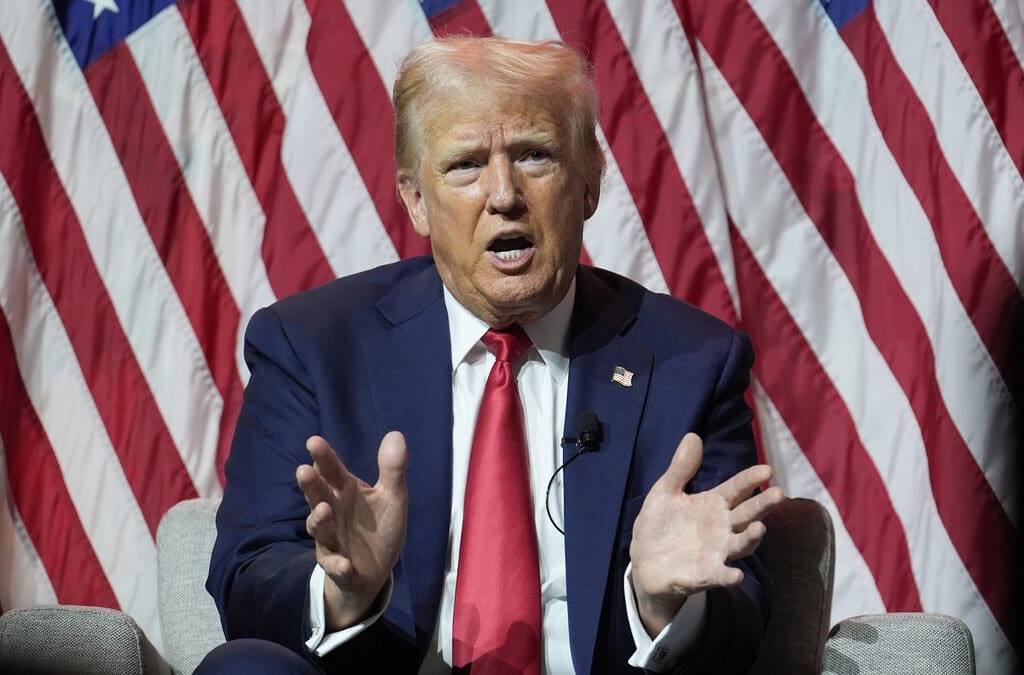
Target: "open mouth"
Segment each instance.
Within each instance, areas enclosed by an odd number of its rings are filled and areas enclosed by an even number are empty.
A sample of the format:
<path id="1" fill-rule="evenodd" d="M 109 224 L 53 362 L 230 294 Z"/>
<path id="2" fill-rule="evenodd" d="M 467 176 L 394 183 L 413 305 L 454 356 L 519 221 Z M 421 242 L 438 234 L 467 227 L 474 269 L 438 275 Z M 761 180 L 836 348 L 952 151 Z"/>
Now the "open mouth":
<path id="1" fill-rule="evenodd" d="M 518 261 L 529 253 L 533 248 L 533 242 L 528 238 L 520 234 L 513 234 L 499 235 L 488 247 L 488 251 L 492 253 L 497 259 L 503 262 L 511 262 Z"/>

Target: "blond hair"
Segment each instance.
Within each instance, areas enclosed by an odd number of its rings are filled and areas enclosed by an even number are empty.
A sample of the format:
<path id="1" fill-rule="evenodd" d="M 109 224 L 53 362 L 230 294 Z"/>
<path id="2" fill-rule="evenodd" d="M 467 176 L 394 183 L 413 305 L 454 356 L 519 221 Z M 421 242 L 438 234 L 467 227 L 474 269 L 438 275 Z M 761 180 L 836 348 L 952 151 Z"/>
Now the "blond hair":
<path id="1" fill-rule="evenodd" d="M 589 63 L 576 51 L 561 41 L 526 42 L 496 37 L 449 36 L 422 45 L 411 51 L 403 61 L 392 92 L 395 114 L 395 155 L 398 168 L 416 172 L 422 151 L 425 112 L 433 105 L 443 104 L 446 96 L 468 89 L 470 85 L 482 85 L 485 90 L 514 100 L 527 98 L 539 101 L 554 110 L 564 110 L 570 133 L 570 151 L 573 162 L 589 186 L 597 187 L 604 171 L 605 159 L 596 136 L 598 105 Z"/>

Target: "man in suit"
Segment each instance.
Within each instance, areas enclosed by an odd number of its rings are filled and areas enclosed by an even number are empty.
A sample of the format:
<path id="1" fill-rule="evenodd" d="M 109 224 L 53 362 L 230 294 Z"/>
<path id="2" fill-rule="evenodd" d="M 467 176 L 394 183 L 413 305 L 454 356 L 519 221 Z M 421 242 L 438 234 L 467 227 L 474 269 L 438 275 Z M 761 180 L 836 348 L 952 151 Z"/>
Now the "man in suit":
<path id="1" fill-rule="evenodd" d="M 395 88 L 397 184 L 415 229 L 432 242 L 433 256 L 372 269 L 282 301 L 254 315 L 246 335 L 246 357 L 252 373 L 231 454 L 208 587 L 218 603 L 227 637 L 269 640 L 303 657 L 292 665 L 351 672 L 431 672 L 468 665 L 476 672 L 627 672 L 635 668 L 728 672 L 750 667 L 767 616 L 767 578 L 753 553 L 765 530 L 760 518 L 783 497 L 778 488 L 755 492 L 771 475 L 768 466 L 756 466 L 748 409 L 743 401 L 752 355 L 746 337 L 696 309 L 610 273 L 579 265 L 583 222 L 596 210 L 604 162 L 596 137 L 596 99 L 584 59 L 560 43 L 521 43 L 499 39 L 451 38 L 419 47 L 406 59 Z M 521 403 L 521 462 L 529 512 L 487 532 L 497 542 L 524 524 L 529 540 L 509 555 L 528 549 L 537 622 L 479 612 L 519 601 L 519 573 L 497 555 L 495 579 L 464 581 L 468 549 L 486 557 L 489 543 L 463 529 L 481 513 L 506 510 L 504 494 L 474 492 L 481 398 L 489 395 L 496 358 L 483 344 L 493 332 L 528 336 L 526 355 L 508 359 Z M 601 441 L 558 473 L 577 448 L 558 439 L 577 435 L 576 419 L 585 410 L 599 419 Z M 204 665 L 241 663 L 229 644 Z M 458 592 L 471 584 L 498 599 L 490 604 Z M 499 622 L 503 645 L 487 645 L 480 637 Z"/>

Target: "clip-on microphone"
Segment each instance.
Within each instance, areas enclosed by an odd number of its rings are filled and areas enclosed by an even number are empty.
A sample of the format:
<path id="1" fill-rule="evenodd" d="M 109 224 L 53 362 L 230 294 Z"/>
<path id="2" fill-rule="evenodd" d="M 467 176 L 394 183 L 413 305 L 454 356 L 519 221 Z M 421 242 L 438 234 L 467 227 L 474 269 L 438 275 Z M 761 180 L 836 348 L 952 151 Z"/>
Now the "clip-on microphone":
<path id="1" fill-rule="evenodd" d="M 564 470 L 567 466 L 585 453 L 595 451 L 599 449 L 603 439 L 602 427 L 598 417 L 592 410 L 585 410 L 578 415 L 576 425 L 577 437 L 564 437 L 560 440 L 562 445 L 575 444 L 577 448 L 576 453 L 557 468 L 548 482 L 545 500 L 545 506 L 548 517 L 553 526 L 564 536 L 565 532 L 554 520 L 551 513 L 549 499 L 553 483 L 559 472 Z"/>

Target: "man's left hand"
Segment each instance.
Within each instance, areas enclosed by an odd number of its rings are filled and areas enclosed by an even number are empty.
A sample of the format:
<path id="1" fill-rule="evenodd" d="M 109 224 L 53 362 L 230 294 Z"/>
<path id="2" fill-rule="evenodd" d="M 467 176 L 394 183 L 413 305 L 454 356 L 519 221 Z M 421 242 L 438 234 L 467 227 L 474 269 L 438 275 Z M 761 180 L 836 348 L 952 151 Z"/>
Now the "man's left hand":
<path id="1" fill-rule="evenodd" d="M 635 521 L 630 549 L 633 584 L 641 619 L 650 635 L 655 636 L 671 621 L 689 595 L 716 587 L 736 585 L 743 580 L 743 572 L 727 563 L 752 554 L 766 531 L 761 519 L 786 497 L 780 487 L 773 487 L 753 496 L 755 489 L 771 478 L 772 470 L 767 464 L 747 468 L 711 490 L 695 494 L 686 494 L 685 487 L 697 472 L 703 458 L 703 443 L 696 434 L 689 433 L 682 439 L 667 470 L 651 488 Z"/>

